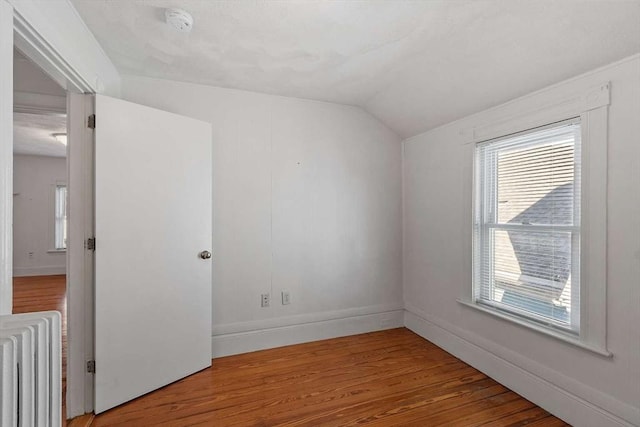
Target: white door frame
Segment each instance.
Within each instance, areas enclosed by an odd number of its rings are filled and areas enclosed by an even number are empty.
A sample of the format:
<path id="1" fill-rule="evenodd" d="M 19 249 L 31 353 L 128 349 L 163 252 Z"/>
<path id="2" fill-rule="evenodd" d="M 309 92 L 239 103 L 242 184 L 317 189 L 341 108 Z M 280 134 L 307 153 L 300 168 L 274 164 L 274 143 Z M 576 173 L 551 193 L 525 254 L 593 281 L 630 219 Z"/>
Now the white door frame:
<path id="1" fill-rule="evenodd" d="M 12 246 L 13 174 L 13 51 L 14 45 L 68 91 L 67 105 L 69 141 L 67 151 L 69 201 L 70 237 L 67 261 L 67 331 L 68 335 L 67 392 L 66 399 L 68 419 L 93 410 L 93 377 L 86 373 L 86 362 L 93 358 L 93 253 L 84 249 L 84 240 L 93 233 L 93 134 L 86 126 L 86 117 L 93 112 L 92 98 L 79 94 L 96 92 L 96 88 L 85 80 L 39 33 L 8 1 L 0 0 L 0 73 L 3 77 L 0 81 L 0 314 L 12 313 Z"/>
<path id="2" fill-rule="evenodd" d="M 7 3 L 1 0 L 0 5 L 0 75 L 3 75 L 0 79 L 0 314 L 10 314 L 12 310 L 12 268 L 13 256 L 12 249 L 13 193 L 13 45 L 13 8 Z"/>
<path id="3" fill-rule="evenodd" d="M 87 362 L 94 359 L 94 252 L 86 248 L 87 239 L 94 236 L 94 133 L 87 125 L 87 118 L 94 113 L 94 96 L 75 93 L 69 93 L 67 97 L 67 116 L 68 144 L 67 148 L 68 188 L 68 206 L 69 228 L 67 256 L 67 387 L 66 402 L 68 419 L 94 410 L 94 374 L 87 372 Z"/>

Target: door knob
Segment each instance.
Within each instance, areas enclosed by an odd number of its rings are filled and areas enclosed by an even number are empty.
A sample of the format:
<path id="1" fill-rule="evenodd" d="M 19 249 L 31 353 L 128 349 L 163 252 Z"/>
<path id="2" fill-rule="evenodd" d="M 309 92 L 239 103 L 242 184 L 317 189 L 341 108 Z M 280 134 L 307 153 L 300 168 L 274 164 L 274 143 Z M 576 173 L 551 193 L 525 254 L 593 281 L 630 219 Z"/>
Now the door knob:
<path id="1" fill-rule="evenodd" d="M 199 256 L 200 256 L 201 259 L 210 259 L 212 256 L 211 252 L 205 250 L 205 251 L 200 252 Z"/>

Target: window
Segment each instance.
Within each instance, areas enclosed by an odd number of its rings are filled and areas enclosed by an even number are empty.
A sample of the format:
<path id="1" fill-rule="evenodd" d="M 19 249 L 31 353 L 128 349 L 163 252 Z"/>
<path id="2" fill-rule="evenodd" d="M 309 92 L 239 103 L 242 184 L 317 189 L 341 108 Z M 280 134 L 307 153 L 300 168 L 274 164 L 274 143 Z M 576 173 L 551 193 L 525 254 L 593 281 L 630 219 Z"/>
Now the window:
<path id="1" fill-rule="evenodd" d="M 56 250 L 66 250 L 67 246 L 67 186 L 58 184 L 55 189 L 55 207 L 54 230 L 54 242 Z"/>
<path id="2" fill-rule="evenodd" d="M 580 335 L 580 249 L 581 227 L 581 132 L 580 119 L 574 119 L 477 144 L 475 149 L 476 177 L 475 185 L 473 278 L 475 303 L 526 321 L 574 335 Z"/>

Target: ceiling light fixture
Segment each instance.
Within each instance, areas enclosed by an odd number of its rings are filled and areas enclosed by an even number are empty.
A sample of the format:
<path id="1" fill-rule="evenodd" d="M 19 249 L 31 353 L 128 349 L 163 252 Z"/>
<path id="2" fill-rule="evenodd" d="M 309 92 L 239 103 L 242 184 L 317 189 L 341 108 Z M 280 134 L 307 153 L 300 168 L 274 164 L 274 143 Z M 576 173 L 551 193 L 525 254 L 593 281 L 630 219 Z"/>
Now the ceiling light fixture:
<path id="1" fill-rule="evenodd" d="M 180 32 L 188 33 L 192 30 L 194 21 L 192 15 L 184 10 L 176 8 L 169 8 L 165 10 L 165 15 L 166 23 L 175 29 Z"/>
<path id="2" fill-rule="evenodd" d="M 53 133 L 52 136 L 60 143 L 66 146 L 67 144 L 67 134 L 65 133 Z"/>

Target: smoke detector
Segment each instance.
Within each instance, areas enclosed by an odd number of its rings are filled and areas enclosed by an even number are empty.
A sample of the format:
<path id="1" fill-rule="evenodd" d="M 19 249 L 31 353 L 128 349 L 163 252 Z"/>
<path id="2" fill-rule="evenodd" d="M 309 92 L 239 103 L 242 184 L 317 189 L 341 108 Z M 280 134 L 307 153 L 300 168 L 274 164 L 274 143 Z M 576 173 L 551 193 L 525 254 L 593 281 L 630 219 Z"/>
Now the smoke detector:
<path id="1" fill-rule="evenodd" d="M 165 10 L 165 15 L 166 23 L 178 31 L 181 32 L 187 33 L 191 31 L 193 27 L 193 19 L 192 15 L 184 10 L 176 8 L 169 8 Z"/>

